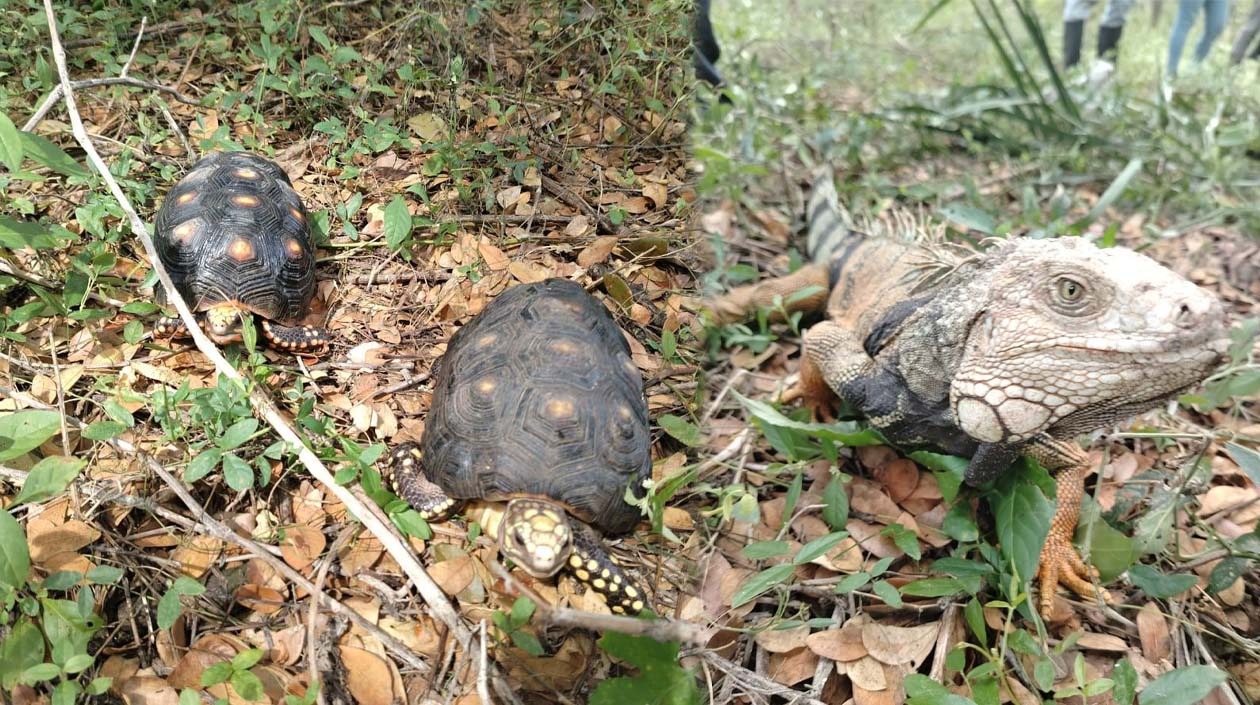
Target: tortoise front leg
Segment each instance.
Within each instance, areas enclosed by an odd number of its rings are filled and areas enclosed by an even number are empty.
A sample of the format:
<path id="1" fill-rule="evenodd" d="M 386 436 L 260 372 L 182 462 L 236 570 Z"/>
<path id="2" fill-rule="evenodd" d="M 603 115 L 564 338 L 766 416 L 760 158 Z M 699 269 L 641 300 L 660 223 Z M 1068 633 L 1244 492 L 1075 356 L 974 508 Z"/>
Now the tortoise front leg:
<path id="1" fill-rule="evenodd" d="M 286 326 L 264 319 L 260 321 L 263 336 L 270 346 L 276 349 L 295 353 L 315 355 L 323 354 L 327 351 L 330 341 L 330 337 L 326 330 L 309 326 Z"/>
<path id="2" fill-rule="evenodd" d="M 154 333 L 155 336 L 169 337 L 188 337 L 189 335 L 186 327 L 181 317 L 177 316 L 162 316 L 155 322 Z"/>
<path id="3" fill-rule="evenodd" d="M 646 594 L 607 553 L 599 537 L 587 526 L 579 522 L 570 522 L 573 533 L 572 548 L 566 568 L 576 579 L 603 596 L 612 611 L 617 614 L 637 614 L 647 607 Z"/>
<path id="4" fill-rule="evenodd" d="M 450 497 L 439 487 L 424 476 L 421 464 L 421 449 L 417 443 L 405 443 L 398 446 L 391 452 L 390 463 L 385 475 L 394 492 L 418 511 L 427 522 L 443 521 L 450 516 L 460 502 Z"/>

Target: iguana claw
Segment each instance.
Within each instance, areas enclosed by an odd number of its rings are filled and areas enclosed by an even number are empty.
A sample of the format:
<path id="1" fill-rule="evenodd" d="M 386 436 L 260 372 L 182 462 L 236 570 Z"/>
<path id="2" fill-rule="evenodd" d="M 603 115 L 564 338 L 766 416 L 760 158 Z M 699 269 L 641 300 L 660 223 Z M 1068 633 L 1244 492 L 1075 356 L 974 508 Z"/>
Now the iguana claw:
<path id="1" fill-rule="evenodd" d="M 1049 617 L 1052 611 L 1056 590 L 1059 584 L 1088 599 L 1100 598 L 1110 604 L 1113 600 L 1106 589 L 1096 586 L 1098 571 L 1084 562 L 1072 544 L 1070 531 L 1057 531 L 1053 527 L 1042 548 L 1037 575 L 1038 579 L 1039 611 L 1043 618 Z"/>

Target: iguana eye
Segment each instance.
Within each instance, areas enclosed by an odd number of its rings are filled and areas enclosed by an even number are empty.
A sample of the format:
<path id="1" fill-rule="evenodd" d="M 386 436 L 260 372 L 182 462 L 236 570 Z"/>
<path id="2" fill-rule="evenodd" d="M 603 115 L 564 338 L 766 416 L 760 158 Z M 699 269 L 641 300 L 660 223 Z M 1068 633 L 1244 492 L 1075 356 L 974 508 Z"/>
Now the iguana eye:
<path id="1" fill-rule="evenodd" d="M 1058 280 L 1056 292 L 1059 298 L 1063 303 L 1070 304 L 1075 304 L 1080 303 L 1086 292 L 1085 286 L 1081 283 L 1068 277 L 1062 277 Z"/>

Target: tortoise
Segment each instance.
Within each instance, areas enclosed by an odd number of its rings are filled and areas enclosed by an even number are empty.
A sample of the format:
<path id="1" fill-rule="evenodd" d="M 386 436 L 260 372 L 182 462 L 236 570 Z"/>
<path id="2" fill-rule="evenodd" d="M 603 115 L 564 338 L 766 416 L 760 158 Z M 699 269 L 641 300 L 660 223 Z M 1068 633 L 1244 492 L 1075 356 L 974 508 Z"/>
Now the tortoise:
<path id="1" fill-rule="evenodd" d="M 242 340 L 241 318 L 247 311 L 259 316 L 262 336 L 275 349 L 315 355 L 326 350 L 330 339 L 326 331 L 298 323 L 309 311 L 315 285 L 313 249 L 306 210 L 284 171 L 276 163 L 249 152 L 218 152 L 204 157 L 171 189 L 157 215 L 154 241 L 157 253 L 182 297 L 197 316 L 207 336 L 221 345 Z M 180 317 L 162 317 L 156 324 L 157 335 L 188 335 Z M 166 304 L 165 290 L 158 286 L 158 303 Z"/>
<path id="2" fill-rule="evenodd" d="M 615 614 L 638 613 L 646 607 L 646 595 L 609 556 L 594 528 L 613 535 L 631 530 L 640 518 L 640 510 L 626 501 L 627 488 L 636 499 L 644 496 L 643 481 L 651 475 L 650 431 L 641 375 L 632 361 L 629 347 L 607 310 L 577 283 L 560 278 L 508 288 L 454 335 L 436 367 L 432 402 L 420 443 L 403 443 L 393 450 L 386 473 L 395 492 L 429 521 L 443 520 L 468 499 L 507 504 L 496 529 L 483 525 L 486 535 L 496 537 L 501 552 L 535 578 L 546 578 L 564 570 L 603 596 Z"/>

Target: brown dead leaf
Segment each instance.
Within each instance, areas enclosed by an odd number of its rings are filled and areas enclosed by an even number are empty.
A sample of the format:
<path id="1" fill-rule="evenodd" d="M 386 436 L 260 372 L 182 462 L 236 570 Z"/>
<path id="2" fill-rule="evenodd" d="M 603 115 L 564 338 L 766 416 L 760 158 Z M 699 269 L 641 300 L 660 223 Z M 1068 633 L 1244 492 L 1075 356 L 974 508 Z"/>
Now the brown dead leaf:
<path id="1" fill-rule="evenodd" d="M 854 478 L 849 487 L 850 501 L 852 509 L 875 518 L 882 523 L 891 523 L 902 511 L 891 498 L 884 492 L 879 484 L 862 478 Z"/>
<path id="2" fill-rule="evenodd" d="M 930 654 L 935 643 L 940 626 L 938 622 L 909 627 L 890 626 L 877 622 L 871 622 L 862 629 L 862 642 L 872 657 L 883 663 L 898 665 L 908 664 L 917 669 L 925 658 Z"/>
<path id="3" fill-rule="evenodd" d="M 853 682 L 855 690 L 860 689 L 868 691 L 885 691 L 888 687 L 888 681 L 885 676 L 884 664 L 870 656 L 866 656 L 845 665 L 845 672 Z"/>
<path id="4" fill-rule="evenodd" d="M 155 676 L 147 675 L 128 679 L 117 693 L 127 705 L 178 705 L 180 701 L 179 696 L 179 691 L 166 680 Z"/>
<path id="5" fill-rule="evenodd" d="M 815 653 L 822 657 L 841 662 L 855 661 L 868 655 L 868 651 L 861 641 L 861 628 L 847 629 L 843 628 L 837 629 L 831 629 L 810 634 L 807 640 L 807 646 Z"/>
<path id="6" fill-rule="evenodd" d="M 668 198 L 668 191 L 664 184 L 656 183 L 650 183 L 645 185 L 642 192 L 645 197 L 651 201 L 654 209 L 661 209 L 666 205 Z"/>
<path id="7" fill-rule="evenodd" d="M 690 514 L 684 509 L 677 507 L 666 507 L 664 511 L 662 519 L 664 525 L 672 530 L 690 530 L 694 529 L 694 520 Z"/>
<path id="8" fill-rule="evenodd" d="M 1169 658 L 1171 651 L 1171 641 L 1168 625 L 1157 603 L 1149 600 L 1139 611 L 1136 619 L 1142 648 L 1142 652 L 1146 659 L 1154 663 L 1158 663 Z"/>
<path id="9" fill-rule="evenodd" d="M 1084 632 L 1076 643 L 1078 647 L 1089 650 L 1122 653 L 1128 652 L 1128 645 L 1125 640 L 1113 635 L 1090 632 Z"/>
<path id="10" fill-rule="evenodd" d="M 919 469 L 913 461 L 905 458 L 898 458 L 874 470 L 873 476 L 882 484 L 889 497 L 895 502 L 899 503 L 914 493 L 919 483 Z"/>
<path id="11" fill-rule="evenodd" d="M 786 629 L 768 628 L 758 632 L 755 637 L 756 643 L 766 650 L 772 653 L 786 653 L 805 646 L 810 629 L 808 625 L 803 624 Z"/>
<path id="12" fill-rule="evenodd" d="M 818 664 L 818 656 L 805 647 L 802 647 L 785 653 L 771 653 L 769 660 L 768 676 L 777 682 L 789 687 L 801 682 L 813 676 Z"/>
<path id="13" fill-rule="evenodd" d="M 345 665 L 346 688 L 360 705 L 390 705 L 394 702 L 396 695 L 393 691 L 394 675 L 391 671 L 391 665 L 379 656 L 365 650 L 348 646 L 339 646 L 339 652 Z"/>
<path id="14" fill-rule="evenodd" d="M 1228 666 L 1227 668 L 1242 687 L 1248 699 L 1254 702 L 1260 699 L 1260 662 L 1251 661 Z"/>
<path id="15" fill-rule="evenodd" d="M 607 260 L 617 245 L 619 238 L 615 236 L 601 236 L 596 239 L 579 253 L 577 257 L 577 262 L 580 266 L 588 268 L 595 264 L 601 263 Z"/>
<path id="16" fill-rule="evenodd" d="M 483 238 L 478 244 L 478 250 L 487 267 L 492 271 L 506 271 L 510 263 L 509 259 L 498 247 Z"/>
<path id="17" fill-rule="evenodd" d="M 246 584 L 238 588 L 234 594 L 235 598 L 244 606 L 260 614 L 274 614 L 285 606 L 285 595 L 279 591 L 268 587 L 252 584 Z"/>
<path id="18" fill-rule="evenodd" d="M 316 560 L 322 553 L 326 545 L 326 539 L 321 531 L 314 527 L 300 524 L 287 527 L 279 547 L 285 562 L 297 570 L 302 570 Z"/>
<path id="19" fill-rule="evenodd" d="M 466 554 L 433 564 L 428 569 L 429 574 L 449 596 L 454 596 L 469 586 L 475 576 L 475 570 L 472 558 Z"/>
<path id="20" fill-rule="evenodd" d="M 170 558 L 180 564 L 183 573 L 189 577 L 198 578 L 218 559 L 224 547 L 224 542 L 210 536 L 196 535 L 182 542 L 171 554 Z"/>
<path id="21" fill-rule="evenodd" d="M 55 556 L 62 554 L 72 554 L 96 541 L 100 536 L 100 531 L 85 522 L 75 519 L 63 522 L 45 521 L 44 517 L 51 512 L 46 512 L 28 522 L 27 533 L 31 562 L 37 565 L 45 565 Z"/>

